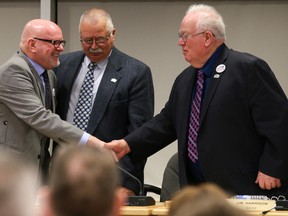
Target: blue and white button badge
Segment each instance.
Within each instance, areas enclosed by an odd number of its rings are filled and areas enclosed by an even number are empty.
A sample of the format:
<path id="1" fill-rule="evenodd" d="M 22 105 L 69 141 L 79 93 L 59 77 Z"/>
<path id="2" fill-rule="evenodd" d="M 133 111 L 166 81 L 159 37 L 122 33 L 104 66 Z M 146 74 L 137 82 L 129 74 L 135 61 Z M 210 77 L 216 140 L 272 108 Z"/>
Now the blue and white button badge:
<path id="1" fill-rule="evenodd" d="M 217 78 L 215 79 L 219 78 L 221 73 L 225 71 L 226 67 L 224 64 L 221 64 L 217 66 L 216 69 L 217 74 L 214 75 L 214 78 Z"/>

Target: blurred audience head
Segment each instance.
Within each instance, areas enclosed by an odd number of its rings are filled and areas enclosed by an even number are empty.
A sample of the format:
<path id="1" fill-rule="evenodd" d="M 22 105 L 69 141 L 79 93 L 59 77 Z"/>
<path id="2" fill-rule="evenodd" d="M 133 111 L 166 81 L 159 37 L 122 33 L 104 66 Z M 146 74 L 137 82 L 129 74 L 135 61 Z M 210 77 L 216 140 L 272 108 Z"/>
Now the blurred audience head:
<path id="1" fill-rule="evenodd" d="M 197 186 L 191 186 L 184 188 L 174 195 L 171 201 L 171 205 L 168 216 L 246 216 L 245 212 L 233 206 L 227 201 L 228 195 L 220 188 L 213 184 L 208 183 Z"/>
<path id="2" fill-rule="evenodd" d="M 119 214 L 120 206 L 124 203 L 124 198 L 118 194 L 119 179 L 118 178 L 119 173 L 113 160 L 107 151 L 103 149 L 98 149 L 87 146 L 75 146 L 71 147 L 60 148 L 52 162 L 50 171 L 49 186 L 49 204 L 55 216 L 93 216 L 97 215 L 106 216 L 114 216 Z"/>
<path id="3" fill-rule="evenodd" d="M 19 154 L 7 151 L 8 150 L 2 151 L 1 149 L 0 154 L 0 216 L 31 216 L 35 215 L 35 206 L 37 191 L 40 185 L 38 181 L 38 169 L 32 165 L 33 164 L 26 160 L 28 159 L 23 157 Z"/>

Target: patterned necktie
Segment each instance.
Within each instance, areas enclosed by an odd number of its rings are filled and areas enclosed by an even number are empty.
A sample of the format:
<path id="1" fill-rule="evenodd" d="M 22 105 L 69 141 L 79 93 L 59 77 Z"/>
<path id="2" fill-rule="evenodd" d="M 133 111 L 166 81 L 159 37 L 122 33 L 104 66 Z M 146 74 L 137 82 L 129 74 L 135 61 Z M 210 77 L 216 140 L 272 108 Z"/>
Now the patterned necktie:
<path id="1" fill-rule="evenodd" d="M 43 139 L 41 142 L 40 162 L 40 165 L 42 173 L 43 180 L 44 182 L 48 179 L 48 175 L 50 160 L 49 145 L 50 147 L 50 140 L 47 136 L 47 139 Z M 52 97 L 51 88 L 47 71 L 45 70 L 41 75 L 43 79 L 44 83 L 45 93 L 45 105 L 46 109 L 52 109 Z"/>
<path id="2" fill-rule="evenodd" d="M 94 80 L 94 68 L 96 67 L 96 63 L 92 62 L 88 65 L 89 70 L 86 74 L 79 94 L 79 98 L 77 104 L 74 114 L 73 124 L 82 130 L 86 130 L 92 107 L 93 90 Z"/>
<path id="3" fill-rule="evenodd" d="M 188 139 L 188 155 L 189 157 L 192 161 L 194 163 L 198 160 L 197 141 L 197 137 L 199 128 L 201 103 L 203 86 L 204 82 L 204 76 L 203 71 L 198 71 L 198 75 L 196 89 L 195 96 L 192 103 L 189 126 Z"/>
<path id="4" fill-rule="evenodd" d="M 45 86 L 44 85 L 45 89 L 45 105 L 46 109 L 51 109 L 52 107 L 52 102 L 51 87 L 50 85 L 47 71 L 45 70 L 41 75 L 43 78 Z"/>

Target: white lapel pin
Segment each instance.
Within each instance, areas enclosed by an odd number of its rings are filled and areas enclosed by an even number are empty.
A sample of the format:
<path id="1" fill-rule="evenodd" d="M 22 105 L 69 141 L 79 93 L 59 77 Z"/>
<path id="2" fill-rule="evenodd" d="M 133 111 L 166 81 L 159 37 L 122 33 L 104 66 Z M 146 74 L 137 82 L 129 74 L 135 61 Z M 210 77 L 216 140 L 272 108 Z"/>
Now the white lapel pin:
<path id="1" fill-rule="evenodd" d="M 221 64 L 216 67 L 216 71 L 217 73 L 221 73 L 225 71 L 226 67 L 224 64 Z"/>
<path id="2" fill-rule="evenodd" d="M 112 78 L 111 81 L 111 82 L 116 83 L 117 81 L 117 79 L 116 78 Z"/>
<path id="3" fill-rule="evenodd" d="M 218 79 L 219 78 L 221 73 L 225 71 L 226 67 L 224 64 L 221 64 L 217 66 L 216 69 L 217 74 L 214 75 L 214 78 Z"/>

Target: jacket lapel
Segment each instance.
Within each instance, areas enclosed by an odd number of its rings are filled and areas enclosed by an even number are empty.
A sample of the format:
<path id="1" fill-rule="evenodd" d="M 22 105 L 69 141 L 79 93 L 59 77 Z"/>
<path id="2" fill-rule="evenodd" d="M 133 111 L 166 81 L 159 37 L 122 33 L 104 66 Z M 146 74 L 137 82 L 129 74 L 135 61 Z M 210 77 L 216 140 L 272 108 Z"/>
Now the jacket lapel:
<path id="1" fill-rule="evenodd" d="M 30 70 L 34 76 L 34 77 L 36 81 L 36 86 L 34 87 L 38 87 L 34 90 L 38 93 L 38 97 L 39 96 L 41 101 L 42 101 L 43 106 L 45 106 L 45 100 L 44 87 L 42 81 L 40 77 L 29 60 L 28 59 L 26 55 L 21 51 L 18 52 L 20 53 L 18 53 L 20 57 L 24 59 L 28 65 L 30 69 Z"/>
<path id="2" fill-rule="evenodd" d="M 99 124 L 102 118 L 114 92 L 121 78 L 120 72 L 121 68 L 121 63 L 117 57 L 117 49 L 114 48 L 110 57 L 109 58 L 107 66 L 99 86 L 96 97 L 94 102 L 89 121 L 87 129 L 87 132 L 91 134 L 95 131 Z"/>
<path id="3" fill-rule="evenodd" d="M 217 73 L 216 68 L 215 68 L 213 73 L 212 74 L 208 90 L 207 89 L 206 95 L 202 104 L 201 110 L 200 121 L 200 128 L 202 123 L 202 122 L 206 114 L 210 104 L 221 81 L 223 75 L 226 71 L 224 69 L 223 73 Z M 227 57 L 229 50 L 226 46 L 225 46 L 222 54 L 219 59 L 219 60 L 216 65 L 216 67 L 221 64 L 224 64 L 227 58 Z"/>
<path id="4" fill-rule="evenodd" d="M 172 90 L 171 93 L 175 94 L 169 99 L 169 103 L 171 103 L 171 107 L 176 111 L 177 121 L 176 119 L 177 124 L 176 128 L 178 129 L 177 133 L 179 133 L 178 139 L 180 154 L 187 154 L 187 147 L 186 145 L 182 145 L 179 143 L 187 143 L 187 138 L 188 138 L 187 134 L 189 125 L 190 117 L 191 109 L 190 111 L 192 100 L 192 94 L 194 86 L 195 74 L 196 69 L 191 66 L 190 66 L 184 70 L 181 74 L 181 79 L 175 81 L 175 85 Z"/>
<path id="5" fill-rule="evenodd" d="M 81 65 L 83 60 L 85 56 L 84 52 L 80 51 L 73 55 L 73 57 L 67 61 L 64 57 L 65 56 L 60 56 L 60 62 L 66 62 L 60 64 L 59 68 L 57 68 L 58 78 L 58 82 L 60 83 L 61 89 L 56 89 L 58 104 L 57 108 L 57 112 L 61 117 L 61 118 L 66 120 L 69 107 L 69 104 L 71 92 L 73 85 L 74 82 L 80 70 Z M 61 95 L 58 93 L 61 92 Z M 58 84 L 57 87 L 59 86 Z"/>
<path id="6" fill-rule="evenodd" d="M 67 64 L 63 70 L 64 71 L 66 71 L 64 79 L 65 79 L 65 82 L 63 82 L 64 88 L 68 90 L 68 95 L 70 96 L 73 85 L 74 82 L 80 70 L 81 66 L 82 63 L 85 56 L 84 52 L 82 52 L 74 56 L 74 58 Z M 67 107 L 69 106 L 67 103 Z M 68 102 L 69 104 L 69 99 Z M 61 74 L 61 71 L 60 72 Z"/>

